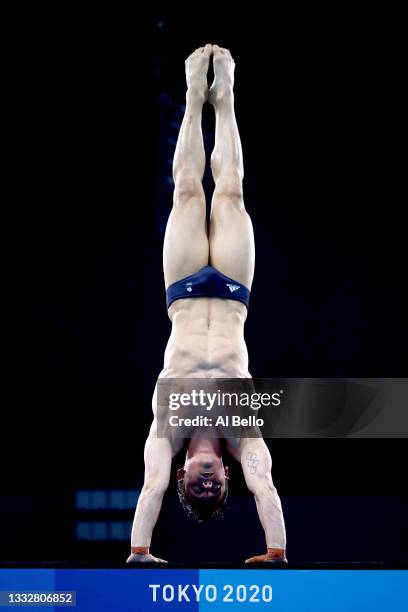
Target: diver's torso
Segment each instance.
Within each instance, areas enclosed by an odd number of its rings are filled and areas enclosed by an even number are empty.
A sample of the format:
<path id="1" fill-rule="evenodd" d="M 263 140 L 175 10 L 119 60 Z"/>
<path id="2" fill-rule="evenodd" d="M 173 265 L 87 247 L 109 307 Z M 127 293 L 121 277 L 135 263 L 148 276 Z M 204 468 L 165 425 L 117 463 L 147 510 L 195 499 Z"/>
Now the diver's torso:
<path id="1" fill-rule="evenodd" d="M 248 354 L 244 338 L 244 325 L 247 314 L 247 309 L 245 305 L 238 301 L 215 298 L 191 298 L 176 300 L 169 309 L 169 316 L 172 322 L 172 331 L 165 352 L 163 369 L 159 376 L 161 378 L 245 378 L 250 377 L 248 369 Z"/>

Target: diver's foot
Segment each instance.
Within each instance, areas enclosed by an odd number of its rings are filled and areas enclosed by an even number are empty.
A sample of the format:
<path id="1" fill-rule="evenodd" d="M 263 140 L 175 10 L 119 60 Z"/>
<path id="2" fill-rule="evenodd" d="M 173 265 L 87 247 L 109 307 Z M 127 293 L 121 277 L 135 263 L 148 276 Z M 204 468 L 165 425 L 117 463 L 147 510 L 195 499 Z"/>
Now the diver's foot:
<path id="1" fill-rule="evenodd" d="M 216 107 L 225 102 L 230 102 L 233 98 L 234 75 L 235 67 L 235 63 L 228 49 L 222 48 L 217 45 L 213 45 L 213 56 L 214 80 L 209 90 L 209 102 Z"/>
<path id="2" fill-rule="evenodd" d="M 212 53 L 212 45 L 208 43 L 205 47 L 201 47 L 195 50 L 186 60 L 185 65 L 187 88 L 187 92 L 186 97 L 188 101 L 200 102 L 202 105 L 207 100 L 208 94 L 208 88 L 207 75 L 210 57 Z"/>

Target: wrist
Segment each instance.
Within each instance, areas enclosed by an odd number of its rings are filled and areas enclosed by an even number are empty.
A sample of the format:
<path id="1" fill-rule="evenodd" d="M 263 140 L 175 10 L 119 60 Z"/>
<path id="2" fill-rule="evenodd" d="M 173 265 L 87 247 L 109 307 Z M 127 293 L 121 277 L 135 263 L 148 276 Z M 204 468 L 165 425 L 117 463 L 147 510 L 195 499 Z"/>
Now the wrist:
<path id="1" fill-rule="evenodd" d="M 148 555 L 149 553 L 149 547 L 131 547 L 131 553 L 134 554 L 144 554 Z"/>
<path id="2" fill-rule="evenodd" d="M 273 559 L 285 559 L 286 557 L 285 553 L 285 549 L 279 548 L 267 548 L 267 558 L 272 560 Z"/>

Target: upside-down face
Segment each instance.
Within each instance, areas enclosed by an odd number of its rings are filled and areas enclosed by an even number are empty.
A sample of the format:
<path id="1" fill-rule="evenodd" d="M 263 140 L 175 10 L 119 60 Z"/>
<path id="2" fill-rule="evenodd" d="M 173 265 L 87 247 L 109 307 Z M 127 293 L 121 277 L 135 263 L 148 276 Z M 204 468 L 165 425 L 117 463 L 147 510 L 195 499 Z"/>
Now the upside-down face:
<path id="1" fill-rule="evenodd" d="M 187 497 L 190 498 L 205 501 L 213 501 L 217 499 L 223 499 L 226 491 L 226 481 L 228 478 L 228 467 L 224 467 L 222 459 L 214 453 L 208 452 L 197 454 L 190 459 L 186 460 L 185 467 L 177 471 L 177 479 L 184 479 L 184 485 Z"/>
<path id="2" fill-rule="evenodd" d="M 196 453 L 193 457 L 187 459 L 183 468 L 179 469 L 177 473 L 177 478 L 179 482 L 179 495 L 182 502 L 187 507 L 186 509 L 198 519 L 204 519 L 216 515 L 217 508 L 220 508 L 225 501 L 228 489 L 228 480 L 229 476 L 228 467 L 223 464 L 222 458 L 211 452 Z M 182 485 L 182 495 L 180 495 L 180 485 Z"/>

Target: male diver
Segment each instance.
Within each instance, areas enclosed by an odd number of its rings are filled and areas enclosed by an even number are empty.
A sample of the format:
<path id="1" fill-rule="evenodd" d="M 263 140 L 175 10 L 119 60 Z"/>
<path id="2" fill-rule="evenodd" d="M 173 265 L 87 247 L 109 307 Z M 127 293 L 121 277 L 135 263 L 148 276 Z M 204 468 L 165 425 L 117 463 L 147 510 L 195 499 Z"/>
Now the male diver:
<path id="1" fill-rule="evenodd" d="M 255 255 L 252 224 L 244 205 L 242 184 L 244 173 L 241 143 L 234 110 L 234 61 L 229 50 L 208 43 L 190 55 L 185 63 L 187 86 L 185 115 L 180 130 L 173 163 L 174 199 L 164 238 L 163 260 L 168 312 L 173 327 L 164 355 L 164 366 L 158 378 L 249 378 L 248 355 L 243 333 L 253 276 Z M 153 398 L 153 420 L 144 450 L 145 480 L 136 508 L 131 537 L 131 553 L 127 562 L 166 562 L 150 553 L 152 532 L 157 521 L 164 494 L 169 484 L 172 458 L 185 446 L 186 454 L 184 466 L 177 471 L 179 497 L 187 511 L 198 520 L 219 515 L 228 492 L 228 467 L 223 464 L 222 450 L 226 449 L 241 464 L 247 486 L 254 496 L 259 517 L 265 533 L 266 552 L 250 558 L 245 562 L 285 562 L 286 535 L 281 503 L 271 475 L 271 456 L 263 438 L 225 439 L 192 438 L 184 440 L 157 437 L 157 386 Z M 206 203 L 202 183 L 205 167 L 205 155 L 201 125 L 202 107 L 207 100 L 214 106 L 216 117 L 215 145 L 211 157 L 211 167 L 215 185 L 208 228 L 206 220 Z M 211 55 L 215 77 L 212 86 L 208 89 L 207 74 Z"/>

